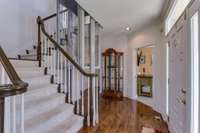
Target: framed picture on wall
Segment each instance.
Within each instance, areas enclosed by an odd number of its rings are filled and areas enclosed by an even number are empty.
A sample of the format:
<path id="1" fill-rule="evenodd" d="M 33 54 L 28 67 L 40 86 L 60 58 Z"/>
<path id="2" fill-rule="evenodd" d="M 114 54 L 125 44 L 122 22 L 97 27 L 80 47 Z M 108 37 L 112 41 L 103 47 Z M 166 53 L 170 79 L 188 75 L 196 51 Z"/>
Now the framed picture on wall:
<path id="1" fill-rule="evenodd" d="M 141 56 L 139 62 L 139 64 L 145 64 L 145 56 Z"/>
<path id="2" fill-rule="evenodd" d="M 152 83 L 153 79 L 152 81 L 153 77 L 151 76 L 138 76 L 137 79 L 137 90 L 138 96 L 151 97 L 152 97 Z"/>

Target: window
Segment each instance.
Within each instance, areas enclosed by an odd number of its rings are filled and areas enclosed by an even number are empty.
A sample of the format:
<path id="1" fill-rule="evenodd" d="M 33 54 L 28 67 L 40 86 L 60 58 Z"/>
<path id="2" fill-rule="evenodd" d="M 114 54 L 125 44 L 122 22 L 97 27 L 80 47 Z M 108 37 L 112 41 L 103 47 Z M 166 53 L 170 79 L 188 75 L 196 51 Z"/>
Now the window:
<path id="1" fill-rule="evenodd" d="M 199 45 L 199 28 L 198 21 L 199 17 L 197 12 L 191 19 L 191 91 L 192 89 L 191 94 L 191 133 L 199 133 L 198 125 L 199 125 L 199 90 Z"/>
<path id="2" fill-rule="evenodd" d="M 174 0 L 173 6 L 172 7 L 166 19 L 165 24 L 165 34 L 167 35 L 168 33 L 176 22 L 181 15 L 184 11 L 187 6 L 190 2 L 192 0 Z"/>

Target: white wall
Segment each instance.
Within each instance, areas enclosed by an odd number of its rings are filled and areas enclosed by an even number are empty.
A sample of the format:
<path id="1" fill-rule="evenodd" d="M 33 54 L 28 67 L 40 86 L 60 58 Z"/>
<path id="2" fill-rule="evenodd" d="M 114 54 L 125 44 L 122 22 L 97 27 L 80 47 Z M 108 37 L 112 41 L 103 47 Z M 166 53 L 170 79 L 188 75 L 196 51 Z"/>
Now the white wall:
<path id="1" fill-rule="evenodd" d="M 165 97 L 166 91 L 166 61 L 166 47 L 164 39 L 162 37 L 162 33 L 160 32 L 161 28 L 161 24 L 157 21 L 155 22 L 150 24 L 146 26 L 137 32 L 133 34 L 128 36 L 128 61 L 132 61 L 132 63 L 128 64 L 128 92 L 126 93 L 130 94 L 127 96 L 133 99 L 136 99 L 152 107 L 156 110 L 164 114 L 165 110 L 166 96 Z M 137 97 L 136 78 L 136 64 L 137 56 L 136 49 L 140 47 L 148 46 L 149 45 L 154 45 L 153 52 L 154 59 L 153 60 L 153 96 L 154 97 L 150 98 Z"/>
<path id="2" fill-rule="evenodd" d="M 25 49 L 30 48 L 34 45 L 37 45 L 37 26 L 36 19 L 38 15 L 43 16 L 50 15 L 50 13 L 54 13 L 56 10 L 56 1 L 54 0 L 1 0 L 0 3 L 0 15 L 1 19 L 0 24 L 0 44 L 3 48 L 8 56 L 11 57 L 15 57 L 17 54 L 25 52 Z"/>
<path id="3" fill-rule="evenodd" d="M 106 49 L 108 48 L 112 48 L 116 49 L 125 53 L 125 71 L 124 92 L 125 96 L 130 98 L 136 100 L 140 101 L 152 107 L 157 111 L 160 112 L 165 118 L 166 106 L 166 45 L 165 41 L 163 37 L 163 33 L 160 32 L 162 26 L 159 20 L 156 21 L 151 23 L 152 24 L 147 25 L 138 31 L 128 35 L 112 35 L 102 36 L 101 42 L 102 52 Z M 139 97 L 137 96 L 136 79 L 136 62 L 137 58 L 136 49 L 140 47 L 147 46 L 149 45 L 154 45 L 153 56 L 154 54 L 153 67 L 153 98 L 149 98 Z"/>

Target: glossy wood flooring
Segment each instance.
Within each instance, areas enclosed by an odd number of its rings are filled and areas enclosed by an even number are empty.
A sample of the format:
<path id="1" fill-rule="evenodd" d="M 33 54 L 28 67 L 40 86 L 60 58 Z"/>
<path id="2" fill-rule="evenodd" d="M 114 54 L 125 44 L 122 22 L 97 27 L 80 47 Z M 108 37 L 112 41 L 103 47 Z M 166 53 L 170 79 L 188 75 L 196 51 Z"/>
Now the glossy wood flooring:
<path id="1" fill-rule="evenodd" d="M 160 114 L 156 112 L 149 107 L 139 102 L 134 101 L 126 98 L 124 98 L 123 101 L 118 101 L 103 99 L 100 100 L 100 122 L 96 127 L 90 128 L 86 128 L 86 127 L 80 130 L 79 133 L 141 133 L 141 130 L 143 126 L 152 128 L 162 131 L 157 133 L 168 133 L 167 126 L 163 120 L 157 120 L 156 121 L 155 116 L 160 116 Z"/>

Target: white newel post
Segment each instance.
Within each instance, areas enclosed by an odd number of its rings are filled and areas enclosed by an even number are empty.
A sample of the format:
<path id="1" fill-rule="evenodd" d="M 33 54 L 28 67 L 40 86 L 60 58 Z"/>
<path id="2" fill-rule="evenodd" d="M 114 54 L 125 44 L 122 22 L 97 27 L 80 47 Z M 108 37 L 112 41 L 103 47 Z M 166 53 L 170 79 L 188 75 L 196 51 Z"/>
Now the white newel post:
<path id="1" fill-rule="evenodd" d="M 85 50 L 85 14 L 84 10 L 80 7 L 78 8 L 79 10 L 78 9 L 79 13 L 78 11 L 79 15 L 79 24 L 80 28 L 79 35 L 80 51 L 80 63 L 82 67 L 83 68 L 84 68 Z M 80 77 L 80 81 L 81 93 L 82 91 L 81 96 L 82 101 L 81 106 L 82 104 L 81 110 L 81 114 L 84 115 L 84 88 L 85 90 L 84 86 L 85 88 L 84 83 L 84 77 L 82 74 Z"/>
<path id="2" fill-rule="evenodd" d="M 4 104 L 4 127 L 3 132 L 6 133 L 17 133 L 17 131 L 20 131 L 20 133 L 24 133 L 24 94 L 20 94 L 22 95 L 17 95 L 13 96 L 5 97 Z M 2 85 L 11 84 L 11 82 L 5 70 L 2 65 L 1 63 L 0 65 L 0 84 Z M 20 117 L 18 117 L 17 116 L 17 102 L 19 98 L 19 113 Z M 20 119 L 18 121 L 17 117 L 18 118 Z M 19 126 L 19 127 L 17 126 L 18 124 Z"/>
<path id="3" fill-rule="evenodd" d="M 91 52 L 91 66 L 90 70 L 91 68 L 91 73 L 95 73 L 95 23 L 94 19 L 91 18 L 91 19 L 90 23 L 91 21 L 90 27 L 91 25 L 90 30 L 90 36 Z M 93 103 L 92 101 L 93 107 L 93 126 L 95 126 L 96 120 L 96 93 L 95 82 L 95 78 L 92 78 L 92 94 L 93 92 L 92 97 L 93 95 L 92 99 Z"/>
<path id="4" fill-rule="evenodd" d="M 11 133 L 11 99 L 10 97 L 6 97 L 5 99 L 4 108 L 4 133 Z M 9 82 L 7 75 L 2 65 L 1 66 L 1 84 L 8 84 Z"/>

